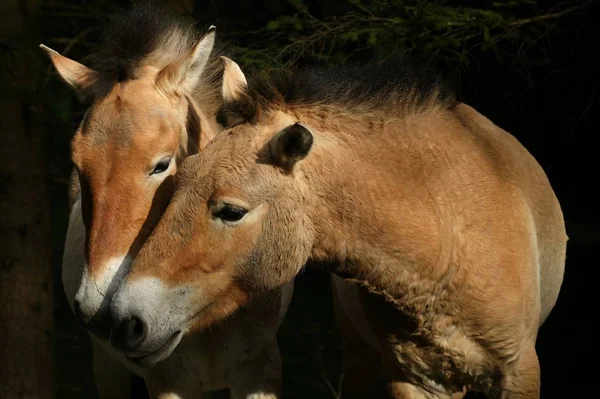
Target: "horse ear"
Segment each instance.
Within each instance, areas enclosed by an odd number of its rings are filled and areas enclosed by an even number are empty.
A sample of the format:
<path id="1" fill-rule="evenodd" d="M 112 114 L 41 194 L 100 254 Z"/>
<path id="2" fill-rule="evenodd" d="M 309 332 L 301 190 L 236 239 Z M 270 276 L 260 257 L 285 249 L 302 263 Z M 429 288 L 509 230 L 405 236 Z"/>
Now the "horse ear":
<path id="1" fill-rule="evenodd" d="M 247 81 L 238 64 L 226 57 L 221 56 L 221 61 L 222 59 L 224 69 L 223 74 L 222 92 L 224 103 L 232 102 L 238 99 L 243 92 L 247 89 Z"/>
<path id="2" fill-rule="evenodd" d="M 215 42 L 216 26 L 211 26 L 207 31 L 194 45 L 191 49 L 186 52 L 178 59 L 165 66 L 157 75 L 156 84 L 167 93 L 182 91 L 187 93 L 191 93 L 198 83 L 207 64 Z"/>
<path id="3" fill-rule="evenodd" d="M 287 127 L 274 136 L 269 143 L 270 154 L 278 165 L 285 169 L 292 169 L 295 164 L 306 157 L 312 148 L 313 142 L 313 135 L 307 127 L 300 123 L 296 123 Z"/>
<path id="4" fill-rule="evenodd" d="M 73 88 L 79 95 L 84 95 L 95 78 L 96 72 L 89 68 L 60 54 L 56 51 L 40 43 L 40 48 L 43 49 L 50 58 L 56 70 L 63 80 Z"/>
<path id="5" fill-rule="evenodd" d="M 188 154 L 191 155 L 196 153 L 204 149 L 215 136 L 210 124 L 202 124 L 201 118 L 200 116 L 201 112 L 193 102 L 188 102 L 188 112 L 187 116 L 186 127 L 188 134 Z"/>

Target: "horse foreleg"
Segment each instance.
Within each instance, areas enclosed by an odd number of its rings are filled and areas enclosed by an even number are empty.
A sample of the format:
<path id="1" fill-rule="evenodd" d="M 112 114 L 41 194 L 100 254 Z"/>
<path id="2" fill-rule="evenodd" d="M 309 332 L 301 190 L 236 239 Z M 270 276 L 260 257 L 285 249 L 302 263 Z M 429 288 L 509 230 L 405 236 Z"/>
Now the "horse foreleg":
<path id="1" fill-rule="evenodd" d="M 406 382 L 390 381 L 387 385 L 389 393 L 392 398 L 399 399 L 462 399 L 466 395 L 466 391 L 455 393 L 451 395 L 438 395 L 430 393 L 415 385 Z"/>
<path id="2" fill-rule="evenodd" d="M 505 376 L 501 393 L 494 397 L 502 399 L 540 399 L 540 371 L 539 362 L 535 348 L 533 343 L 529 348 L 521 353 L 515 362 L 511 365 L 509 373 Z"/>
<path id="3" fill-rule="evenodd" d="M 250 359 L 246 359 L 242 365 L 239 364 L 239 370 L 233 378 L 231 389 L 231 399 L 277 399 L 281 397 L 281 361 L 279 349 L 276 340 L 268 345 L 256 356 Z"/>
<path id="4" fill-rule="evenodd" d="M 93 359 L 93 369 L 97 390 L 101 399 L 131 399 L 132 395 L 132 388 L 133 374 L 122 364 L 112 357 L 98 345 L 92 341 Z"/>
<path id="5" fill-rule="evenodd" d="M 341 396 L 343 399 L 364 398 L 371 398 L 375 399 L 384 398 L 389 398 L 389 394 L 386 391 L 380 354 L 367 343 L 354 328 L 351 322 L 346 315 L 336 291 L 335 284 L 332 284 L 333 290 L 333 302 L 336 321 L 337 325 L 342 337 L 343 360 L 343 374 Z"/>

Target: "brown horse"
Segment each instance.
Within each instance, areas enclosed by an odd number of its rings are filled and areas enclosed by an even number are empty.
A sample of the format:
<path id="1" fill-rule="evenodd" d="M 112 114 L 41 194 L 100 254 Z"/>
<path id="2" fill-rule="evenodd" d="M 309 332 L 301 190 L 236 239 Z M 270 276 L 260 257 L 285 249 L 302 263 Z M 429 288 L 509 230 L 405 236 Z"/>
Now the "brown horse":
<path id="1" fill-rule="evenodd" d="M 180 343 L 182 335 L 165 329 L 172 339 L 163 341 L 147 340 L 148 326 L 134 316 L 122 323 L 112 324 L 107 311 L 113 294 L 128 271 L 130 263 L 160 216 L 172 193 L 177 169 L 184 158 L 203 149 L 221 127 L 215 120 L 216 111 L 222 102 L 221 87 L 222 63 L 213 51 L 216 30 L 212 27 L 202 36 L 191 25 L 177 21 L 149 7 L 141 7 L 114 19 L 98 51 L 92 55 L 89 68 L 44 46 L 60 76 L 91 104 L 72 141 L 72 157 L 75 167 L 70 195 L 71 211 L 63 259 L 63 284 L 71 307 L 91 335 L 94 349 L 94 370 L 98 389 L 103 398 L 129 398 L 131 371 L 144 376 L 153 398 L 171 393 L 183 398 L 200 396 L 202 391 L 231 388 L 233 398 L 262 397 L 260 392 L 277 393 L 280 377 L 279 355 L 275 335 L 291 298 L 292 284 L 280 292 L 259 299 L 218 328 L 198 333 Z M 160 331 L 161 326 L 152 325 L 153 332 Z"/>
<path id="2" fill-rule="evenodd" d="M 446 398 L 463 396 L 465 390 L 484 393 L 491 398 L 539 398 L 540 372 L 535 347 L 537 332 L 556 302 L 562 282 L 567 238 L 561 208 L 541 166 L 515 138 L 470 107 L 457 101 L 435 75 L 395 60 L 355 69 L 289 73 L 246 82 L 242 71 L 229 60 L 224 75 L 225 104 L 218 117 L 229 129 L 219 133 L 204 151 L 183 161 L 175 194 L 154 231 L 133 262 L 131 270 L 113 298 L 110 311 L 116 320 L 125 320 L 134 314 L 150 323 L 170 323 L 164 314 L 184 312 L 187 317 L 172 329 L 195 329 L 221 319 L 257 295 L 282 286 L 293 279 L 308 259 L 333 263 L 337 310 L 345 328 L 346 356 L 344 397 Z M 363 368 L 374 372 L 361 374 L 355 353 L 366 353 Z M 154 304 L 157 297 L 165 299 L 158 311 Z M 188 294 L 184 301 L 177 293 L 185 289 Z"/>

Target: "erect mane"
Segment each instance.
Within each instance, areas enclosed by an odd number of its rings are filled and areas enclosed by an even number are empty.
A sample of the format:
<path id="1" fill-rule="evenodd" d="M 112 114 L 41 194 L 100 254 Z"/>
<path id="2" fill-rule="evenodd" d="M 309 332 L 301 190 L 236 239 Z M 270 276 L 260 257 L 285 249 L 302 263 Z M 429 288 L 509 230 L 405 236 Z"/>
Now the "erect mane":
<path id="1" fill-rule="evenodd" d="M 204 30 L 197 30 L 193 21 L 184 20 L 146 2 L 136 2 L 130 9 L 123 13 L 112 16 L 107 27 L 104 31 L 100 42 L 84 62 L 97 73 L 92 82 L 88 95 L 94 98 L 100 98 L 108 94 L 114 85 L 120 82 L 136 79 L 139 74 L 139 68 L 144 65 L 150 65 L 158 68 L 162 68 L 175 60 L 185 52 L 191 48 L 204 32 Z M 197 87 L 206 90 L 220 90 L 218 79 L 222 71 L 222 62 L 218 59 L 219 51 L 215 48 L 213 52 Z"/>
<path id="2" fill-rule="evenodd" d="M 322 106 L 337 107 L 350 114 L 370 114 L 380 112 L 393 115 L 399 115 L 409 112 L 416 112 L 433 107 L 447 108 L 455 103 L 454 93 L 446 82 L 431 68 L 421 66 L 404 55 L 394 55 L 383 60 L 368 63 L 347 65 L 330 68 L 305 68 L 293 71 L 278 70 L 261 73 L 248 79 L 248 89 L 239 100 L 224 105 L 218 115 L 220 123 L 227 126 L 243 122 L 255 122 L 261 113 L 276 109 Z"/>

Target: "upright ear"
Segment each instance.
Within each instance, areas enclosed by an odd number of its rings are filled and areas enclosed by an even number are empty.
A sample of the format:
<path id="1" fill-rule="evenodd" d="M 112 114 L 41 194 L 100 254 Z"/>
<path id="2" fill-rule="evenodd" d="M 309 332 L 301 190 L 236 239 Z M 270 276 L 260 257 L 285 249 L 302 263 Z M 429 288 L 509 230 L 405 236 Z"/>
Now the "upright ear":
<path id="1" fill-rule="evenodd" d="M 215 133 L 209 123 L 202 123 L 201 112 L 194 103 L 190 101 L 188 104 L 188 111 L 186 124 L 186 128 L 188 136 L 188 141 L 187 145 L 188 155 L 192 155 L 204 149 L 215 136 Z"/>
<path id="2" fill-rule="evenodd" d="M 60 54 L 56 51 L 40 43 L 40 48 L 44 50 L 50 58 L 56 70 L 63 80 L 71 86 L 79 95 L 84 95 L 96 76 L 96 72 L 89 68 Z"/>
<path id="3" fill-rule="evenodd" d="M 207 64 L 214 45 L 216 30 L 216 26 L 211 26 L 208 30 L 195 44 L 192 48 L 185 53 L 178 59 L 165 66 L 158 74 L 156 81 L 157 86 L 167 93 L 180 92 L 191 93 L 198 83 Z"/>
<path id="4" fill-rule="evenodd" d="M 224 103 L 232 102 L 239 98 L 240 95 L 246 91 L 247 87 L 247 81 L 238 64 L 226 57 L 220 56 L 224 68 L 223 75 L 222 92 Z"/>
<path id="5" fill-rule="evenodd" d="M 296 163 L 306 157 L 312 148 L 313 142 L 313 136 L 309 129 L 302 124 L 298 122 L 287 127 L 274 136 L 269 143 L 270 154 L 278 165 L 284 169 L 291 170 Z"/>

